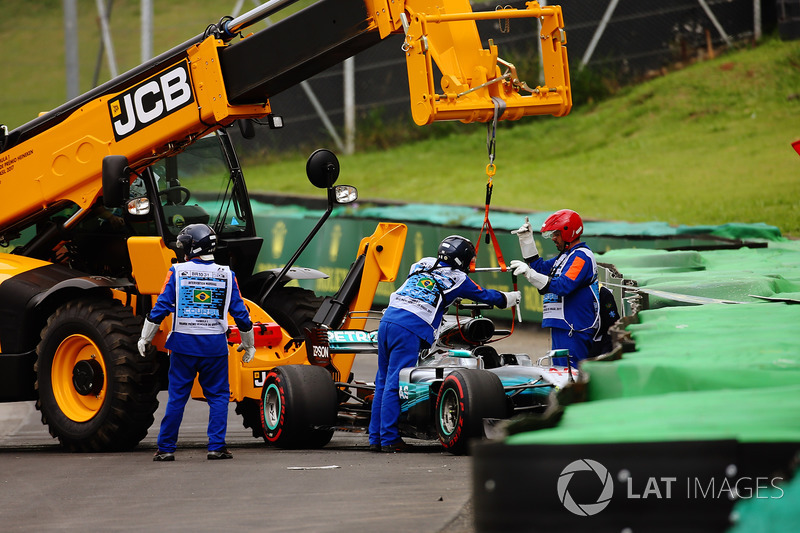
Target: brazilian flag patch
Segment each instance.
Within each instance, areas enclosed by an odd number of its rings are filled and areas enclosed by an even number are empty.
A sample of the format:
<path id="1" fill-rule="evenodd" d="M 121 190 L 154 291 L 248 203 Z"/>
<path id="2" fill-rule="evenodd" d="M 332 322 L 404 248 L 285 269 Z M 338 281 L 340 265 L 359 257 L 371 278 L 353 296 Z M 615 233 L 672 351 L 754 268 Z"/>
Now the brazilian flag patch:
<path id="1" fill-rule="evenodd" d="M 435 282 L 433 279 L 429 278 L 420 278 L 418 282 L 417 281 L 417 286 L 424 289 L 429 291 L 433 290 L 435 286 Z"/>
<path id="2" fill-rule="evenodd" d="M 193 292 L 193 303 L 207 303 L 211 301 L 212 297 L 211 292 L 206 289 L 195 289 Z"/>

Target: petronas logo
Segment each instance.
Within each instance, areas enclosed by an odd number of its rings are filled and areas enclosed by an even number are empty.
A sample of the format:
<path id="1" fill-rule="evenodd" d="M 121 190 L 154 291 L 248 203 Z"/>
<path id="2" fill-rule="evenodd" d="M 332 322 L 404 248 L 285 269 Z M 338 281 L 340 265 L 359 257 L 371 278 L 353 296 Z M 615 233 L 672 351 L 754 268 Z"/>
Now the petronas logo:
<path id="1" fill-rule="evenodd" d="M 195 289 L 193 293 L 193 303 L 208 303 L 211 299 L 211 295 L 210 291 L 201 289 Z"/>

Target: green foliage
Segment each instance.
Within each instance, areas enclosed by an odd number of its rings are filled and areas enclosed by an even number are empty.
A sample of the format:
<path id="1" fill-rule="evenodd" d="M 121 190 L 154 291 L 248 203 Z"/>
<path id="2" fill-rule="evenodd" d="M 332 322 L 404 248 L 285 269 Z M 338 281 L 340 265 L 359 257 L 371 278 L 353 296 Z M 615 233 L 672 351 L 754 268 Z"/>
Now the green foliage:
<path id="1" fill-rule="evenodd" d="M 609 69 L 591 68 L 586 68 L 582 69 L 572 68 L 570 74 L 570 82 L 574 106 L 593 105 L 605 100 L 614 94 L 618 88 L 618 84 L 616 80 L 616 73 Z"/>
<path id="2" fill-rule="evenodd" d="M 386 150 L 404 143 L 430 139 L 440 138 L 459 132 L 458 124 L 450 122 L 436 123 L 424 128 L 417 127 L 413 122 L 410 116 L 405 115 L 387 114 L 383 108 L 376 108 L 359 118 L 357 122 L 357 130 L 355 144 L 363 150 Z"/>

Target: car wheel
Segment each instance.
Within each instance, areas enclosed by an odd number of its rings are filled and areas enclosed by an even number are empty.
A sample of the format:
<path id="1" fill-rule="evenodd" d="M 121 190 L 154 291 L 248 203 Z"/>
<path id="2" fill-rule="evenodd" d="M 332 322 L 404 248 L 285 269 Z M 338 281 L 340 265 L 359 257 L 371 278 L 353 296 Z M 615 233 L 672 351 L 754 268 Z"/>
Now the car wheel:
<path id="1" fill-rule="evenodd" d="M 483 438 L 483 418 L 507 418 L 507 405 L 503 386 L 498 376 L 485 370 L 456 370 L 449 374 L 444 380 L 436 400 L 435 417 L 438 436 L 443 447 L 452 454 L 461 455 L 468 452 L 469 441 L 474 438 Z"/>
<path id="2" fill-rule="evenodd" d="M 285 448 L 319 448 L 331 441 L 337 416 L 337 391 L 330 373 L 325 368 L 307 365 L 287 365 L 274 368 L 267 373 L 261 395 L 261 421 L 267 443 Z"/>
<path id="3" fill-rule="evenodd" d="M 316 326 L 312 320 L 322 300 L 311 291 L 297 287 L 279 287 L 274 290 L 269 298 L 260 302 L 261 307 L 286 331 L 293 337 L 302 337 L 304 329 Z M 236 404 L 235 412 L 242 416 L 242 425 L 251 431 L 254 438 L 265 438 L 265 432 L 261 422 L 262 405 L 260 399 L 244 398 Z M 251 299 L 256 297 L 252 294 L 247 294 Z"/>

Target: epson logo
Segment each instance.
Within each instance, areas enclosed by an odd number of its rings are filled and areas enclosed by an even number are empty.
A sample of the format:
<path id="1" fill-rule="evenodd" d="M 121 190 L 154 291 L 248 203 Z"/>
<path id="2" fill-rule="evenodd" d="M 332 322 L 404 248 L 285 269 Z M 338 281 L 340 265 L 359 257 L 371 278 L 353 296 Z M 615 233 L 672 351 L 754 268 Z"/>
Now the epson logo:
<path id="1" fill-rule="evenodd" d="M 109 101 L 109 108 L 115 137 L 117 141 L 178 110 L 194 101 L 189 78 L 188 62 L 184 61 L 146 80 Z"/>

